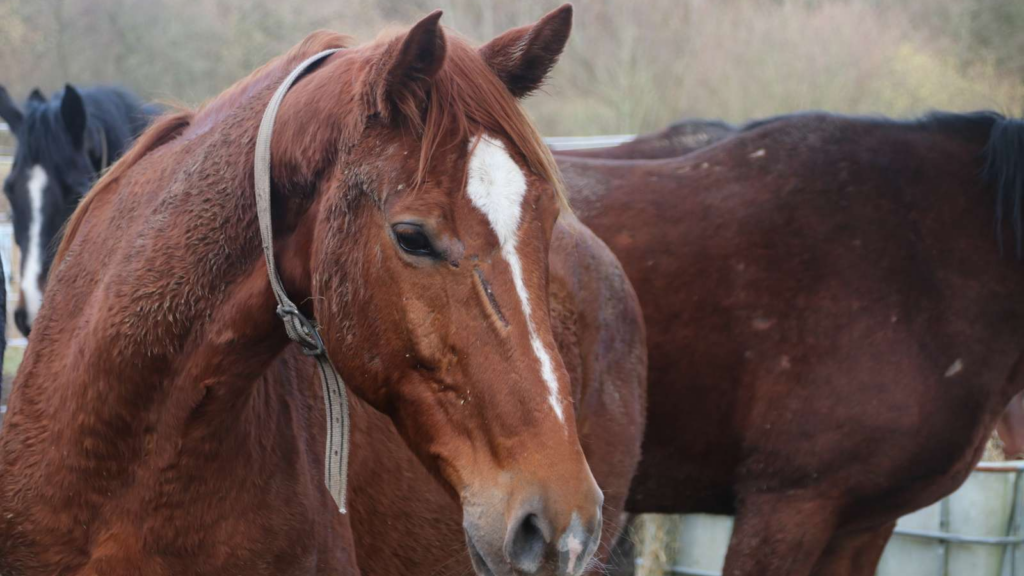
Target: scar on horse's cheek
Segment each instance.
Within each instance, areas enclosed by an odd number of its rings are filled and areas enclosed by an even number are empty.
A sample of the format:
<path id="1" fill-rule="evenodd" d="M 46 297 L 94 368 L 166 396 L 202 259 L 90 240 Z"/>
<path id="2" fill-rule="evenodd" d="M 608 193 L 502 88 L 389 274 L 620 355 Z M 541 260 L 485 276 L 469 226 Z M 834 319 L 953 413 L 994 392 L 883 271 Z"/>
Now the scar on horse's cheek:
<path id="1" fill-rule="evenodd" d="M 461 258 L 463 258 L 465 254 L 465 248 L 463 244 L 457 240 L 451 243 L 446 253 L 449 263 L 454 268 L 459 268 Z M 470 256 L 471 261 L 474 259 Z"/>

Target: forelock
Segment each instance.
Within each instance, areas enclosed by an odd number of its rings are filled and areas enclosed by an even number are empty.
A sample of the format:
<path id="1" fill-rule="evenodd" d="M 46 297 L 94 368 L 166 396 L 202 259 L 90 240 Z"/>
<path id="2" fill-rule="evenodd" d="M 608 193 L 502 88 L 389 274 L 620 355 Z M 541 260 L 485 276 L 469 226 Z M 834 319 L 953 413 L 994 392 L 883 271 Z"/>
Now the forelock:
<path id="1" fill-rule="evenodd" d="M 22 161 L 34 164 L 40 164 L 49 169 L 65 164 L 70 156 L 76 153 L 67 134 L 59 114 L 59 108 L 48 102 L 34 106 L 28 111 L 23 122 L 18 139 L 18 149 L 16 153 Z"/>
<path id="2" fill-rule="evenodd" d="M 501 135 L 525 161 L 527 168 L 552 186 L 560 204 L 568 210 L 568 204 L 559 172 L 549 148 L 517 100 L 471 45 L 456 34 L 446 30 L 448 44 L 446 62 L 432 82 L 425 106 L 424 118 L 408 124 L 422 126 L 422 142 L 417 184 L 424 181 L 436 151 L 455 145 L 463 145 L 479 135 L 486 133 Z"/>

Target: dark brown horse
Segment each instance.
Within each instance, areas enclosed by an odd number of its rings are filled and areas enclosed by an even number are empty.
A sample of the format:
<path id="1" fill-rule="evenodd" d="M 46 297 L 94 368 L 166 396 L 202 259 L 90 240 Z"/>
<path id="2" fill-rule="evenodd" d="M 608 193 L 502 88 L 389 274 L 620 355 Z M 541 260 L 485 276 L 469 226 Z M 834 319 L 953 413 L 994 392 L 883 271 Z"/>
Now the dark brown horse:
<path id="1" fill-rule="evenodd" d="M 641 300 L 647 328 L 650 369 L 650 398 L 643 456 L 627 505 L 628 512 L 705 512 L 737 515 L 725 569 L 726 575 L 870 575 L 898 517 L 947 495 L 968 476 L 1007 401 L 1024 387 L 1021 367 L 1024 333 L 1024 269 L 1011 255 L 1019 253 L 1024 192 L 1024 125 L 989 114 L 932 116 L 914 123 L 808 114 L 760 123 L 716 145 L 672 161 L 628 162 L 559 158 L 577 214 L 614 250 Z"/>
<path id="2" fill-rule="evenodd" d="M 69 223 L 0 436 L 0 571 L 6 575 L 317 574 L 355 573 L 349 527 L 323 484 L 323 404 L 310 361 L 290 345 L 277 317 L 258 235 L 253 192 L 253 146 L 261 115 L 278 83 L 300 62 L 316 52 L 345 45 L 340 36 L 317 32 L 195 113 L 181 113 L 159 120 L 87 196 Z M 551 155 L 514 99 L 538 87 L 558 53 L 522 60 L 520 46 L 498 42 L 482 53 L 442 33 L 438 11 L 405 33 L 335 53 L 301 79 L 282 102 L 271 146 L 276 253 L 288 293 L 318 320 L 328 353 L 356 396 L 388 417 L 422 463 L 461 501 L 465 534 L 483 573 L 579 574 L 598 545 L 603 498 L 580 449 L 569 373 L 556 347 L 548 289 L 549 248 L 563 200 Z"/>
<path id="3" fill-rule="evenodd" d="M 642 135 L 632 141 L 612 147 L 589 149 L 555 151 L 556 156 L 619 160 L 652 160 L 681 156 L 716 143 L 736 133 L 737 128 L 719 121 L 696 119 L 677 122 L 658 132 Z M 1008 459 L 1024 458 L 1024 391 L 1012 399 L 997 423 L 996 430 L 1002 443 L 1003 452 Z"/>
<path id="4" fill-rule="evenodd" d="M 1024 391 L 1013 398 L 1008 404 L 1006 409 L 997 424 L 996 429 L 1003 444 L 1002 448 L 1004 455 L 1007 459 L 1019 459 L 1024 458 Z"/>
<path id="5" fill-rule="evenodd" d="M 556 156 L 628 160 L 633 159 L 657 159 L 670 158 L 684 155 L 720 141 L 736 133 L 736 128 L 726 123 L 718 121 L 694 119 L 679 121 L 658 132 L 641 135 L 631 141 L 613 147 L 590 149 L 566 150 L 557 151 Z"/>

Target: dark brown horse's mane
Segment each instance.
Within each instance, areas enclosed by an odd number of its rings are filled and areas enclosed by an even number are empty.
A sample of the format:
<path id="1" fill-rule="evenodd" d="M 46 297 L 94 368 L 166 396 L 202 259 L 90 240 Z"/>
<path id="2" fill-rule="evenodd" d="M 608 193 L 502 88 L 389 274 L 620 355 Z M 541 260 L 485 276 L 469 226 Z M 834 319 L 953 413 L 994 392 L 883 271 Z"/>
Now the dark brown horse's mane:
<path id="1" fill-rule="evenodd" d="M 364 90 L 354 98 L 336 97 L 329 101 L 329 111 L 336 120 L 334 138 L 339 142 L 358 137 L 371 117 L 379 116 L 386 120 L 400 119 L 420 135 L 421 145 L 416 185 L 423 182 L 433 156 L 438 149 L 462 142 L 486 130 L 506 136 L 521 153 L 532 171 L 552 185 L 563 209 L 568 210 L 568 202 L 557 167 L 549 149 L 517 100 L 469 43 L 449 32 L 447 36 L 445 63 L 431 81 L 428 91 L 399 91 L 391 107 L 384 100 L 387 87 L 380 62 L 397 51 L 402 36 L 381 38 L 359 49 L 376 56 L 362 70 L 334 67 L 325 62 L 317 74 L 324 76 L 323 81 L 334 86 L 356 86 Z M 150 152 L 175 139 L 207 130 L 239 105 L 278 81 L 306 57 L 329 48 L 345 48 L 350 41 L 347 36 L 319 30 L 311 34 L 287 53 L 272 60 L 232 86 L 196 111 L 180 110 L 158 119 L 138 140 L 130 151 L 112 167 L 84 198 L 68 222 L 54 262 L 61 262 L 95 199 L 115 189 L 120 178 Z M 303 82 L 296 85 L 289 97 L 301 98 L 304 91 L 315 90 L 324 84 Z M 361 77 L 355 80 L 336 76 L 353 73 Z M 292 148 L 302 151 L 303 143 L 295 142 Z"/>

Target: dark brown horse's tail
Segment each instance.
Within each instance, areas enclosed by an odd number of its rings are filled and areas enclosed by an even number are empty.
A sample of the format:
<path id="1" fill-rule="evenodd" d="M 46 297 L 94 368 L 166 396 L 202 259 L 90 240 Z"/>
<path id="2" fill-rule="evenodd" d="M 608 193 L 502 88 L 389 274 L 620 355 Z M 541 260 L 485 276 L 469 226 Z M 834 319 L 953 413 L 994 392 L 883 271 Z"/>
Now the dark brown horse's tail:
<path id="1" fill-rule="evenodd" d="M 1024 224 L 1022 214 L 1024 210 L 1024 120 L 1001 118 L 997 118 L 992 126 L 987 146 L 984 151 L 985 161 L 983 177 L 993 187 L 996 194 L 996 233 L 1000 243 L 1000 250 L 1003 251 L 1003 223 L 1008 220 L 1013 227 L 1017 259 L 1024 259 Z"/>
<path id="2" fill-rule="evenodd" d="M 993 123 L 987 145 L 984 151 L 985 163 L 983 177 L 993 187 L 996 194 L 996 230 L 1001 251 L 1003 251 L 1003 221 L 1009 219 L 1013 227 L 1017 259 L 1022 259 L 1024 230 L 1022 219 L 1024 200 L 1024 120 L 1000 118 Z M 1009 380 L 1015 394 L 997 423 L 996 430 L 1004 445 L 1004 452 L 1007 459 L 1016 459 L 1024 456 L 1024 391 L 1021 391 L 1020 359 L 1018 359 Z"/>

